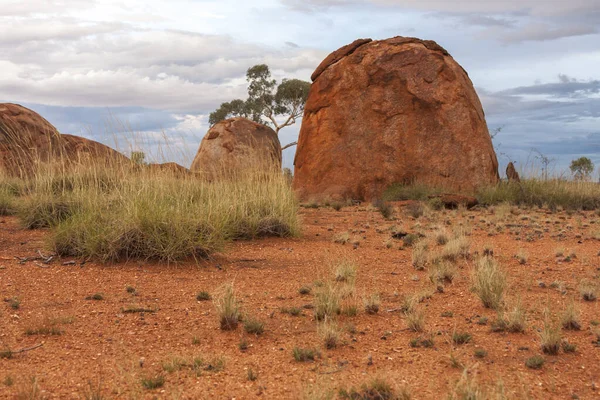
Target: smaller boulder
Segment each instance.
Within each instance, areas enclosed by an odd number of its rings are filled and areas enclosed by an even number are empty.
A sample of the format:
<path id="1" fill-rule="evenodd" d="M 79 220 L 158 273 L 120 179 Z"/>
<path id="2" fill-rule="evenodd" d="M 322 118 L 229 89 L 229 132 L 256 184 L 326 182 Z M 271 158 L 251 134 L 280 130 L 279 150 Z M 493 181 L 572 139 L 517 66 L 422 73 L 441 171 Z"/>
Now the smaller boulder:
<path id="1" fill-rule="evenodd" d="M 222 177 L 234 176 L 238 173 L 251 170 L 280 170 L 282 160 L 280 143 L 275 131 L 269 127 L 240 117 L 223 120 L 214 125 L 203 138 L 198 151 L 192 163 L 190 171 L 201 174 L 204 178 L 211 180 Z"/>
<path id="2" fill-rule="evenodd" d="M 520 177 L 514 166 L 513 162 L 509 162 L 506 169 L 506 174 L 509 182 L 520 182 Z"/>

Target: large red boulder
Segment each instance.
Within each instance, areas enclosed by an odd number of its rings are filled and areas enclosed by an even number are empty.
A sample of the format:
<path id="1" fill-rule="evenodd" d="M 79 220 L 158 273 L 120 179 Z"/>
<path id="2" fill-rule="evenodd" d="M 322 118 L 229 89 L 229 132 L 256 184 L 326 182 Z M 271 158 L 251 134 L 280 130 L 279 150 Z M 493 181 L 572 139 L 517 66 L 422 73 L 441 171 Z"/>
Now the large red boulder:
<path id="1" fill-rule="evenodd" d="M 111 165 L 115 163 L 128 161 L 127 157 L 100 143 L 77 136 L 59 133 L 57 129 L 45 119 L 33 111 L 20 105 L 9 103 L 0 103 L 0 172 L 13 176 L 23 177 L 32 175 L 38 166 L 48 164 L 62 168 L 90 162 Z"/>
<path id="2" fill-rule="evenodd" d="M 481 185 L 495 184 L 498 180 L 498 165 L 480 101 L 466 72 L 444 49 L 435 42 L 403 37 L 396 37 L 391 39 L 376 41 L 361 39 L 332 53 L 315 71 L 302 122 L 295 161 L 294 187 L 301 199 L 342 199 L 371 200 L 379 197 L 388 186 L 395 183 L 411 184 L 416 182 L 443 187 L 450 191 L 470 191 Z"/>
<path id="3" fill-rule="evenodd" d="M 241 117 L 236 117 L 219 122 L 212 127 L 203 138 L 198 151 L 192 163 L 190 170 L 209 180 L 225 177 L 235 176 L 246 171 L 259 170 L 280 170 L 282 161 L 281 146 L 276 132 L 269 127 Z"/>

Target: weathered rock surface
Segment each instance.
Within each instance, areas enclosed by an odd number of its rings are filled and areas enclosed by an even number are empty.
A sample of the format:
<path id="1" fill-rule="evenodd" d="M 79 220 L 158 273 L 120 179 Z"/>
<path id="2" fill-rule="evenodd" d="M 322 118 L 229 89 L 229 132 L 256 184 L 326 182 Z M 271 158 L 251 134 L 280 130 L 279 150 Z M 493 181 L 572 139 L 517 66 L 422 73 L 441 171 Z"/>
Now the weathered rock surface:
<path id="1" fill-rule="evenodd" d="M 302 200 L 319 199 L 343 199 L 372 200 L 380 197 L 385 188 L 394 183 L 408 183 L 418 182 L 443 187 L 452 192 L 470 191 L 481 185 L 492 184 L 498 181 L 498 165 L 480 101 L 466 72 L 443 48 L 434 42 L 402 37 L 378 41 L 360 40 L 333 53 L 317 68 L 305 108 L 295 161 L 294 187 Z"/>
<path id="2" fill-rule="evenodd" d="M 9 103 L 2 103 L 0 107 L 0 170 L 11 176 L 26 176 L 32 174 L 39 163 L 59 163 L 65 167 L 90 161 L 108 163 L 128 161 L 127 157 L 100 143 L 77 136 L 59 133 L 56 128 L 45 119 L 33 111 L 20 105 Z"/>
<path id="3" fill-rule="evenodd" d="M 509 181 L 520 182 L 520 177 L 514 166 L 513 162 L 509 162 L 506 169 L 506 174 L 507 178 Z"/>
<path id="4" fill-rule="evenodd" d="M 223 176 L 229 176 L 241 172 L 253 169 L 281 169 L 281 146 L 275 131 L 267 126 L 242 118 L 238 117 L 222 121 L 214 125 L 207 133 L 203 139 L 191 166 L 190 170 L 199 174 L 208 179 L 214 179 Z"/>

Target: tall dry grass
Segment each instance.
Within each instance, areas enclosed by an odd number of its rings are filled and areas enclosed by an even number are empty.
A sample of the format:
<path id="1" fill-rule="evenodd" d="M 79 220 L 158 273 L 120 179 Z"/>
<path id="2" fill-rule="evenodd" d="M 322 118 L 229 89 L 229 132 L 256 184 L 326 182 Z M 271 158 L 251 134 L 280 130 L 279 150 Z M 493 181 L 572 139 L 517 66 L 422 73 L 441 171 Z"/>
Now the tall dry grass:
<path id="1" fill-rule="evenodd" d="M 298 235 L 300 227 L 297 212 L 297 203 L 290 186 L 279 169 L 254 168 L 235 172 L 227 171 L 223 178 L 209 181 L 192 173 L 186 174 L 172 170 L 156 168 L 116 159 L 112 161 L 88 159 L 84 162 L 77 162 L 58 156 L 49 162 L 40 159 L 29 174 L 23 174 L 15 185 L 15 178 L 0 175 L 0 202 L 6 210 L 12 210 L 15 203 L 17 212 L 24 226 L 31 228 L 51 228 L 47 245 L 59 255 L 92 258 L 105 262 L 112 262 L 130 259 L 153 259 L 170 262 L 195 257 L 203 257 L 224 247 L 227 242 L 236 239 L 249 239 L 265 235 L 288 236 Z M 18 200 L 8 188 L 18 187 Z"/>
<path id="2" fill-rule="evenodd" d="M 481 187 L 473 194 L 482 205 L 495 205 L 505 203 L 513 205 L 548 207 L 552 209 L 560 207 L 564 209 L 593 210 L 600 208 L 600 184 L 595 182 L 560 179 L 543 179 L 536 177 L 522 179 L 520 183 L 503 181 L 495 185 Z M 382 196 L 385 201 L 410 200 L 427 200 L 430 196 L 445 192 L 454 192 L 450 189 L 446 190 L 442 188 L 431 187 L 426 185 L 416 183 L 412 185 L 391 185 Z"/>

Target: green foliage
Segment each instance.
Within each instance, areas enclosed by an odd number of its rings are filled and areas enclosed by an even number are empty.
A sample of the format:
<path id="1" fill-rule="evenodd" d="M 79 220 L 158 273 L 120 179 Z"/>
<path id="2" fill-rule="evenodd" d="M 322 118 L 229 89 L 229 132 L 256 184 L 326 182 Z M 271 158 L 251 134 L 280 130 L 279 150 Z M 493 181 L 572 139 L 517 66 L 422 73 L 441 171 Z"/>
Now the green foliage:
<path id="1" fill-rule="evenodd" d="M 4 186 L 0 186 L 0 216 L 5 216 L 14 214 L 16 212 L 15 199 L 15 195 L 8 188 Z"/>
<path id="2" fill-rule="evenodd" d="M 278 85 L 276 80 L 271 78 L 271 73 L 267 65 L 262 64 L 248 68 L 246 76 L 248 83 L 248 96 L 246 100 L 237 99 L 221 104 L 219 108 L 209 115 L 209 122 L 211 126 L 225 119 L 233 117 L 243 117 L 265 125 L 272 124 L 277 132 L 284 127 L 294 124 L 296 119 L 302 116 L 311 83 L 296 79 L 285 79 Z M 274 119 L 278 116 L 284 116 L 285 121 L 280 124 Z"/>
<path id="3" fill-rule="evenodd" d="M 594 165 L 590 158 L 585 157 L 581 157 L 577 159 L 572 161 L 569 167 L 575 178 L 579 180 L 585 179 L 589 178 L 594 169 Z"/>
<path id="4" fill-rule="evenodd" d="M 527 359 L 525 363 L 526 366 L 531 369 L 541 369 L 544 363 L 545 363 L 545 359 L 541 356 L 537 355 Z"/>
<path id="5" fill-rule="evenodd" d="M 293 350 L 293 356 L 296 361 L 301 362 L 314 361 L 318 356 L 319 358 L 320 354 L 318 350 L 311 348 L 304 348 L 294 347 Z"/>

